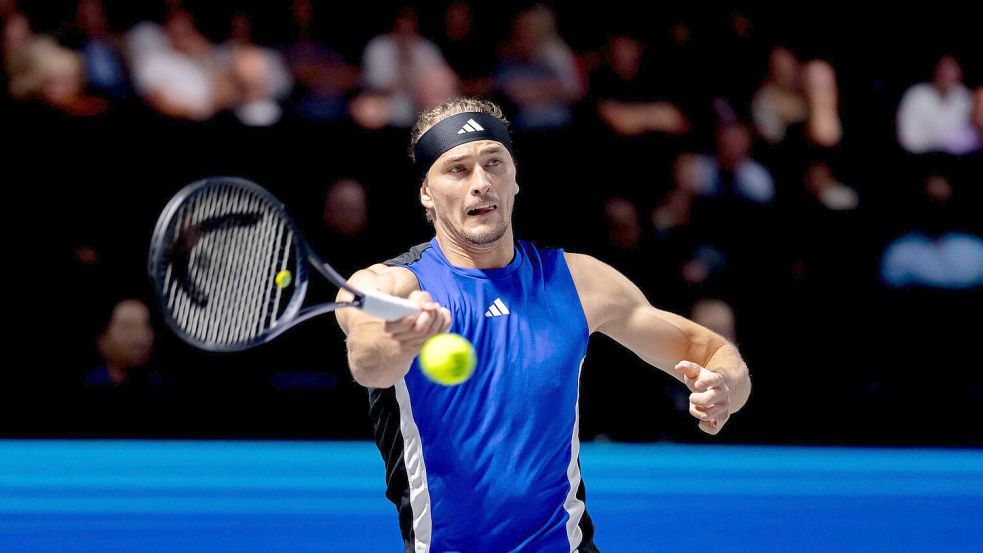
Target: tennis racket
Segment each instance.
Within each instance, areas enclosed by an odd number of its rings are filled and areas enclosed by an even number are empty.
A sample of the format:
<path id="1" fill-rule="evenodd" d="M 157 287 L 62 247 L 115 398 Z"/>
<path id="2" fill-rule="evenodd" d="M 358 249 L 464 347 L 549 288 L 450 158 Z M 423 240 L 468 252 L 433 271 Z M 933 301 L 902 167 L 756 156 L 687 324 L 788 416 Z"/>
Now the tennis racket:
<path id="1" fill-rule="evenodd" d="M 166 321 L 179 337 L 196 347 L 210 351 L 239 351 L 271 341 L 290 328 L 311 318 L 345 307 L 357 308 L 389 322 L 419 312 L 419 308 L 409 300 L 375 292 L 357 290 L 347 284 L 344 278 L 312 251 L 280 201 L 259 185 L 241 178 L 213 177 L 190 184 L 177 193 L 165 207 L 154 230 L 149 253 L 148 270 Z M 308 283 L 310 266 L 331 282 L 355 295 L 351 302 L 330 302 L 301 309 Z"/>

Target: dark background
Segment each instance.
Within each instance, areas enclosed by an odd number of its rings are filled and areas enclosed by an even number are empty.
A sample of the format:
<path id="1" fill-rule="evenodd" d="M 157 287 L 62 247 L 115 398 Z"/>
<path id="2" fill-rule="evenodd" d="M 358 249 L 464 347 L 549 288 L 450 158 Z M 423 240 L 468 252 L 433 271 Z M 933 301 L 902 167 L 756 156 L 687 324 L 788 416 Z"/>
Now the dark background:
<path id="1" fill-rule="evenodd" d="M 517 237 L 598 256 L 633 277 L 655 306 L 685 314 L 698 297 L 723 297 L 736 312 L 738 344 L 750 367 L 754 387 L 749 404 L 715 439 L 696 431 L 696 421 L 674 403 L 679 384 L 601 336 L 595 336 L 583 371 L 581 423 L 583 439 L 980 446 L 983 440 L 977 424 L 983 381 L 978 345 L 980 290 L 889 289 L 877 277 L 883 247 L 919 219 L 921 178 L 930 172 L 945 172 L 954 186 L 955 216 L 973 233 L 980 234 L 981 160 L 976 156 L 911 156 L 896 145 L 894 117 L 900 97 L 911 84 L 927 81 L 940 54 L 957 55 L 970 88 L 983 83 L 979 39 L 969 12 L 937 7 L 907 11 L 896 6 L 864 15 L 844 7 L 742 9 L 753 23 L 750 41 L 733 42 L 727 27 L 734 10 L 704 6 L 647 13 L 649 9 L 607 2 L 555 6 L 562 36 L 578 55 L 591 60 L 614 31 L 643 39 L 662 64 L 658 73 L 696 122 L 685 143 L 655 144 L 648 157 L 637 157 L 596 133 L 590 88 L 568 130 L 514 134 L 521 187 L 514 218 Z M 331 315 L 292 330 L 271 344 L 241 354 L 209 355 L 184 345 L 156 318 L 155 365 L 168 384 L 154 389 L 95 389 L 82 386 L 84 373 L 98 362 L 94 344 L 115 301 L 130 296 L 150 298 L 144 259 L 154 223 L 165 202 L 183 185 L 209 175 L 236 175 L 257 181 L 285 201 L 320 253 L 343 274 L 391 257 L 433 236 L 417 201 L 418 188 L 407 157 L 408 129 L 364 130 L 348 119 L 329 124 L 292 120 L 272 128 L 249 128 L 216 121 L 196 123 L 164 119 L 134 98 L 114 101 L 107 113 L 91 118 L 72 118 L 31 102 L 2 100 L 3 171 L 13 222 L 8 237 L 8 295 L 14 299 L 0 432 L 8 437 L 191 437 L 369 439 L 365 391 L 353 382 L 346 368 L 344 338 Z M 832 155 L 838 177 L 859 191 L 860 207 L 846 216 L 814 216 L 795 201 L 802 181 L 776 179 L 777 200 L 765 208 L 724 212 L 707 227 L 732 245 L 733 263 L 726 275 L 700 286 L 687 285 L 671 273 L 671 256 L 651 240 L 629 255 L 609 245 L 603 203 L 614 194 L 629 198 L 646 214 L 671 187 L 671 155 L 680 149 L 712 151 L 714 125 L 708 103 L 721 94 L 737 100 L 762 82 L 771 46 L 789 45 L 802 60 L 824 58 L 836 68 L 845 139 Z M 233 8 L 253 13 L 256 41 L 277 48 L 291 41 L 289 13 L 284 2 L 185 2 L 213 42 L 224 40 Z M 397 6 L 321 4 L 319 34 L 355 65 L 367 40 L 385 30 Z M 354 177 L 368 190 L 369 233 L 340 248 L 319 227 L 325 187 L 339 177 Z M 491 53 L 507 35 L 510 18 L 524 6 L 477 2 L 475 22 Z M 74 2 L 22 2 L 36 31 L 57 33 L 74 11 Z M 164 12 L 155 2 L 106 2 L 111 24 L 118 31 Z M 443 5 L 420 9 L 422 35 L 438 33 Z M 686 52 L 672 49 L 669 30 L 682 21 L 692 34 Z M 78 262 L 80 246 L 98 251 L 98 263 Z M 334 295 L 314 285 L 311 302 Z M 754 150 L 767 159 L 767 150 L 757 141 Z M 813 270 L 798 270 L 804 258 Z"/>

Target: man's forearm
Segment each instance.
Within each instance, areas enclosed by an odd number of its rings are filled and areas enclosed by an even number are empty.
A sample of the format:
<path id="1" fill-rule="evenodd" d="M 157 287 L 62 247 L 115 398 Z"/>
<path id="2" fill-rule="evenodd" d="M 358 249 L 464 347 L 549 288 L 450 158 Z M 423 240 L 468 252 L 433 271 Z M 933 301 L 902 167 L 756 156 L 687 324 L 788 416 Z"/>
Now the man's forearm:
<path id="1" fill-rule="evenodd" d="M 351 332 L 348 337 L 347 344 L 349 365 L 353 376 L 358 383 L 366 387 L 377 388 L 385 388 L 393 385 L 406 375 L 418 351 L 408 349 L 405 344 L 386 336 L 374 335 L 370 336 L 357 332 Z"/>
<path id="2" fill-rule="evenodd" d="M 748 368 L 734 344 L 726 343 L 717 349 L 710 358 L 705 367 L 709 370 L 719 373 L 723 376 L 731 393 L 732 402 L 729 411 L 733 413 L 741 409 L 749 398 L 751 386 Z"/>

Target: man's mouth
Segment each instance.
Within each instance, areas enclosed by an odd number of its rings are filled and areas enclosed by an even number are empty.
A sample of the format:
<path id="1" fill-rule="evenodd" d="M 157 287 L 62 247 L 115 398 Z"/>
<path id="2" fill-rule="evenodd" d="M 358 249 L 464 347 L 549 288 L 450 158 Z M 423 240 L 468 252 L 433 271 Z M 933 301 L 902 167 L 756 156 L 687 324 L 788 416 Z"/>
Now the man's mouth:
<path id="1" fill-rule="evenodd" d="M 478 206 L 467 211 L 467 216 L 479 216 L 487 214 L 492 212 L 497 209 L 497 204 L 482 204 Z"/>

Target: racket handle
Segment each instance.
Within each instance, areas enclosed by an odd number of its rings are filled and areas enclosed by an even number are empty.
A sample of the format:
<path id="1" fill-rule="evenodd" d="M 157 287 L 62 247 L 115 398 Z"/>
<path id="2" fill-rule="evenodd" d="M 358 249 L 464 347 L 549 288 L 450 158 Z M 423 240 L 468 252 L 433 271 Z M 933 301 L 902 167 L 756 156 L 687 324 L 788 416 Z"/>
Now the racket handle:
<path id="1" fill-rule="evenodd" d="M 362 300 L 360 308 L 365 312 L 388 321 L 392 321 L 397 320 L 408 315 L 419 313 L 420 309 L 418 305 L 410 300 L 372 291 L 361 291 Z"/>

